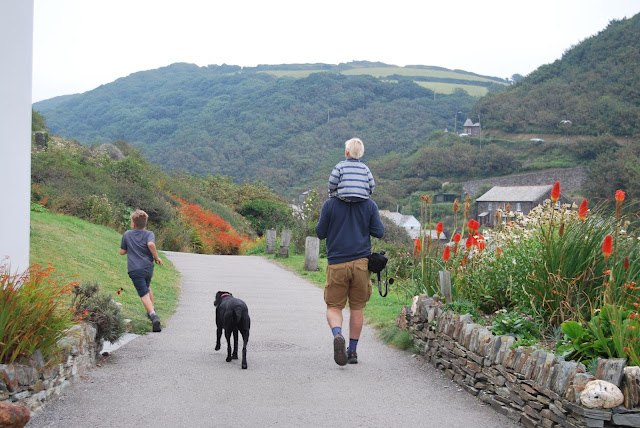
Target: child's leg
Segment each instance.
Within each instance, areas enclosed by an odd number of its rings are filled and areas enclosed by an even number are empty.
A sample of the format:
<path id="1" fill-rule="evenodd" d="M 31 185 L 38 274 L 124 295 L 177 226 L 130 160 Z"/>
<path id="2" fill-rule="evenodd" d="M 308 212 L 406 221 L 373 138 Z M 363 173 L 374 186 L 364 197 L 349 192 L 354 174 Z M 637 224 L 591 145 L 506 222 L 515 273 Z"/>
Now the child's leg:
<path id="1" fill-rule="evenodd" d="M 150 298 L 152 306 L 153 304 L 154 306 L 154 298 L 152 290 L 149 287 L 149 292 L 148 294 Z"/>
<path id="2" fill-rule="evenodd" d="M 155 311 L 154 310 L 154 306 L 151 292 L 150 292 L 145 295 L 141 297 L 141 300 L 143 305 L 147 311 L 148 315 Z"/>

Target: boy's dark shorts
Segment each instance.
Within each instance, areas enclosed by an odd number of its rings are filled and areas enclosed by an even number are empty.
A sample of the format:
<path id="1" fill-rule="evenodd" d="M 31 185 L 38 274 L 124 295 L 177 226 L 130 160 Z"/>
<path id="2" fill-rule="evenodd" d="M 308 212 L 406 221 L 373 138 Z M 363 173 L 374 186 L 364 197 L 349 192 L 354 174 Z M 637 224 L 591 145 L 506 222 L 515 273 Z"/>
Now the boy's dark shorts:
<path id="1" fill-rule="evenodd" d="M 363 309 L 371 296 L 372 289 L 371 284 L 367 258 L 362 258 L 348 262 L 330 265 L 327 266 L 326 283 L 324 293 L 325 302 L 328 308 L 334 308 L 343 309 L 348 299 L 350 309 L 358 310 Z"/>
<path id="2" fill-rule="evenodd" d="M 154 272 L 154 265 L 149 267 L 129 272 L 128 273 L 138 293 L 139 297 L 142 297 L 149 293 L 151 280 Z"/>

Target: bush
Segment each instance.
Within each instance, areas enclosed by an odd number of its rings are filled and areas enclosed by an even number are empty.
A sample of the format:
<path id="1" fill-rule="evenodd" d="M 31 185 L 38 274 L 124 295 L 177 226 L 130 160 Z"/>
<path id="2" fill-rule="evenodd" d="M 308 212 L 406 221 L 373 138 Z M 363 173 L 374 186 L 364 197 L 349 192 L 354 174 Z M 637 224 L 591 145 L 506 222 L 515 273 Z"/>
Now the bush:
<path id="1" fill-rule="evenodd" d="M 75 315 L 77 320 L 83 320 L 94 325 L 97 330 L 96 341 L 100 341 L 105 340 L 111 342 L 116 342 L 125 332 L 125 327 L 124 318 L 117 303 L 113 300 L 109 294 L 103 293 L 99 293 L 99 284 L 96 282 L 74 285 L 71 306 L 72 311 Z"/>
<path id="2" fill-rule="evenodd" d="M 286 203 L 269 199 L 257 199 L 244 204 L 239 213 L 245 217 L 251 224 L 258 236 L 262 236 L 267 229 L 290 228 L 293 224 L 293 219 L 291 209 Z"/>
<path id="3" fill-rule="evenodd" d="M 57 278 L 53 276 L 55 269 L 52 265 L 45 268 L 35 264 L 22 274 L 12 274 L 7 264 L 0 264 L 0 345 L 0 364 L 11 364 L 17 359 L 30 357 L 36 349 L 40 350 L 49 363 L 55 362 L 59 349 L 58 341 L 64 337 L 65 332 L 72 324 L 71 312 L 65 307 L 63 296 L 69 293 L 73 284 L 59 284 Z"/>

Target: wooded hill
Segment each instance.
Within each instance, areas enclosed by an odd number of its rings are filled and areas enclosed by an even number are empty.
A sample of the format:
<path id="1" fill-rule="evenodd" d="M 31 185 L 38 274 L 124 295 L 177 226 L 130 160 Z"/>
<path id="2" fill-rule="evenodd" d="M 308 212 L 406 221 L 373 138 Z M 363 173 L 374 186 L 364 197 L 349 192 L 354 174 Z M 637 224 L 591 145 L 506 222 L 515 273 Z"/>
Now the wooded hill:
<path id="1" fill-rule="evenodd" d="M 543 66 L 505 90 L 487 95 L 474 106 L 472 117 L 480 115 L 484 127 L 515 133 L 554 133 L 563 134 L 567 131 L 574 135 L 595 135 L 607 133 L 620 136 L 628 136 L 638 134 L 640 130 L 640 13 L 632 18 L 612 21 L 606 29 L 566 51 L 560 60 Z M 571 120 L 570 130 L 565 128 L 563 120 Z"/>
<path id="2" fill-rule="evenodd" d="M 246 179 L 261 180 L 280 193 L 292 198 L 308 188 L 310 183 L 326 181 L 333 165 L 344 157 L 343 142 L 354 136 L 360 137 L 366 144 L 365 160 L 371 160 L 393 152 L 404 152 L 426 138 L 431 131 L 454 127 L 455 111 L 469 111 L 476 99 L 460 89 L 448 94 L 439 94 L 423 86 L 427 84 L 482 88 L 504 86 L 505 80 L 433 67 L 395 67 L 377 63 L 361 62 L 338 66 L 318 64 L 256 67 L 245 69 L 235 66 L 218 66 L 200 67 L 188 64 L 174 64 L 164 68 L 136 73 L 82 94 L 60 97 L 36 103 L 33 108 L 43 114 L 52 133 L 75 139 L 84 144 L 125 140 L 140 149 L 146 158 L 168 170 L 182 169 L 190 173 L 228 175 L 240 182 Z M 460 131 L 464 115 L 460 113 L 458 127 Z"/>

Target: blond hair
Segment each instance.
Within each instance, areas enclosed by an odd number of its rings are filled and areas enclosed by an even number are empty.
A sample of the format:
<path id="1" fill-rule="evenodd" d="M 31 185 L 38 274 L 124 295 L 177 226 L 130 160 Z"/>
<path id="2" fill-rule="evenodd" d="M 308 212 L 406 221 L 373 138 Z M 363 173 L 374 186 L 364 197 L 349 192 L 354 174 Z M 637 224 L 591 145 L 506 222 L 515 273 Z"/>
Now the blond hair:
<path id="1" fill-rule="evenodd" d="M 359 159 L 363 156 L 364 152 L 364 144 L 359 138 L 353 138 L 345 142 L 345 150 L 348 151 L 350 157 L 354 159 Z"/>
<path id="2" fill-rule="evenodd" d="M 144 229 L 147 225 L 148 215 L 145 211 L 137 209 L 131 215 L 131 220 L 135 227 L 140 229 Z"/>

